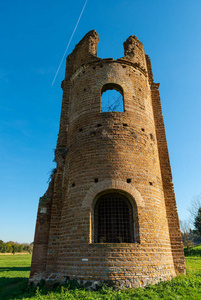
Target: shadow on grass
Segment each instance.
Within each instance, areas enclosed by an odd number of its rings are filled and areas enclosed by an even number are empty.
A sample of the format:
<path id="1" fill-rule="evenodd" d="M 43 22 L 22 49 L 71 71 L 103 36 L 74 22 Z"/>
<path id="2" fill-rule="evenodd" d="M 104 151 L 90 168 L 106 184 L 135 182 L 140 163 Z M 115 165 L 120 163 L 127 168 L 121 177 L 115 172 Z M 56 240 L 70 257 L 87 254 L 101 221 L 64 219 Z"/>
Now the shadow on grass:
<path id="1" fill-rule="evenodd" d="M 28 278 L 26 277 L 15 277 L 11 278 L 4 277 L 0 278 L 0 299 L 8 300 L 11 299 L 21 299 L 25 296 L 22 295 L 27 288 L 28 282 Z"/>
<path id="2" fill-rule="evenodd" d="M 30 267 L 0 267 L 0 273 L 6 271 L 12 271 L 10 272 L 15 271 L 21 271 L 19 272 L 24 271 L 30 271 Z"/>
<path id="3" fill-rule="evenodd" d="M 0 299 L 8 300 L 13 299 L 22 299 L 24 296 L 24 292 L 26 292 L 28 284 L 28 276 L 30 269 L 30 267 L 1 267 L 0 270 L 0 274 L 1 272 L 4 277 L 0 277 Z M 5 277 L 7 276 L 7 273 L 9 277 Z M 26 273 L 21 273 L 24 272 Z"/>

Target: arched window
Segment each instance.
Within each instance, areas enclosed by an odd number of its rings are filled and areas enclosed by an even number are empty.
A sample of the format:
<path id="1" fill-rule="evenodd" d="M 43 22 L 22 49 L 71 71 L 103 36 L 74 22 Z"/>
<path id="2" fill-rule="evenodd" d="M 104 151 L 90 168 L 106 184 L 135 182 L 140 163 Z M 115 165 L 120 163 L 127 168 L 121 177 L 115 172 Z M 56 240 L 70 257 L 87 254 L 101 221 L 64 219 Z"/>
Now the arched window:
<path id="1" fill-rule="evenodd" d="M 94 210 L 94 232 L 95 230 L 94 242 L 99 243 L 129 243 L 134 242 L 134 233 L 133 216 L 132 207 L 130 201 L 124 196 L 120 194 L 116 193 L 109 193 L 100 197 L 97 201 Z"/>
<path id="2" fill-rule="evenodd" d="M 123 91 L 122 87 L 116 84 L 112 83 L 108 83 L 103 86 L 101 92 L 101 112 L 115 112 L 113 111 L 120 112 L 124 112 L 124 108 Z"/>

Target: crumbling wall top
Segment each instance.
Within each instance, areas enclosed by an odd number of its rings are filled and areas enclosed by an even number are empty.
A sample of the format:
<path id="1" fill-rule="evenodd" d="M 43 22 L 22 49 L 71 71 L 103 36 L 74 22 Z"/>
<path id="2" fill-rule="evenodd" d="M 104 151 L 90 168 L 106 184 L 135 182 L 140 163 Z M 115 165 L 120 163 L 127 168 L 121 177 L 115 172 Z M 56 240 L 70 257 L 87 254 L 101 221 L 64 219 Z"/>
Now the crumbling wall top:
<path id="1" fill-rule="evenodd" d="M 67 57 L 66 72 L 65 78 L 67 79 L 71 77 L 80 67 L 88 63 L 101 60 L 102 59 L 97 57 L 97 45 L 99 41 L 99 36 L 96 30 L 89 31 L 75 47 L 72 53 Z M 121 60 L 127 61 L 140 67 L 142 70 L 147 71 L 147 66 L 144 49 L 143 44 L 139 41 L 137 37 L 132 34 L 124 43 L 124 56 Z"/>
<path id="2" fill-rule="evenodd" d="M 68 78 L 82 65 L 92 60 L 97 59 L 97 45 L 99 41 L 99 36 L 96 30 L 90 30 L 75 47 L 72 53 L 67 57 L 66 72 L 66 78 Z"/>
<path id="3" fill-rule="evenodd" d="M 139 41 L 137 37 L 133 35 L 132 35 L 123 43 L 124 47 L 124 59 L 126 59 L 134 63 L 135 63 L 139 64 L 140 67 L 146 70 L 147 68 L 146 64 L 145 55 L 143 44 Z"/>

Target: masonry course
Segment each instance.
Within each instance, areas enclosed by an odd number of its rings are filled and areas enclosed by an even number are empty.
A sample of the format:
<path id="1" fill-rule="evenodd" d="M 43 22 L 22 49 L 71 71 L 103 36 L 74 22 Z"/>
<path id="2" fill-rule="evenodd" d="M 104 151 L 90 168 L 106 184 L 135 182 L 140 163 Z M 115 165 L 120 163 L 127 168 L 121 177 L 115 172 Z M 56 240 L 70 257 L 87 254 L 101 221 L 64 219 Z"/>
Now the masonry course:
<path id="1" fill-rule="evenodd" d="M 97 57 L 97 46 L 99 39 L 97 32 L 93 29 L 77 44 L 74 50 L 67 58 L 65 78 L 62 83 L 63 95 L 59 133 L 55 155 L 57 166 L 57 171 L 53 176 L 46 193 L 39 201 L 30 278 L 29 281 L 36 283 L 43 279 L 48 283 L 65 282 L 76 280 L 85 287 L 94 289 L 103 283 L 120 287 L 137 287 L 169 279 L 180 273 L 185 274 L 184 256 L 169 158 L 159 92 L 159 83 L 154 83 L 150 59 L 144 52 L 143 44 L 134 36 L 130 36 L 124 44 L 124 57 L 116 60 L 110 59 L 102 59 Z M 96 222 L 95 208 L 101 196 L 112 194 L 125 196 L 132 208 L 134 230 L 135 236 L 133 241 L 128 243 L 100 243 L 95 240 Z M 101 112 L 101 93 L 108 89 L 115 89 L 122 93 L 124 104 L 124 112 Z"/>

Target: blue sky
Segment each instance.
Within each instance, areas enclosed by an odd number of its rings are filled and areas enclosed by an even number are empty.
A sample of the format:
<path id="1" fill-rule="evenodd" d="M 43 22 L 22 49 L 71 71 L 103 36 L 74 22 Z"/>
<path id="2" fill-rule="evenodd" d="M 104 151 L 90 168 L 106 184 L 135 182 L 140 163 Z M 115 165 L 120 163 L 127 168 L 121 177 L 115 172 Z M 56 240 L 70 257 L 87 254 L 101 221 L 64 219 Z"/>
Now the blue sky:
<path id="1" fill-rule="evenodd" d="M 0 238 L 4 241 L 12 240 L 20 242 L 32 242 L 34 235 L 36 216 L 39 197 L 46 191 L 49 174 L 54 165 L 53 160 L 53 150 L 56 145 L 59 123 L 62 95 L 61 82 L 64 78 L 65 65 L 64 61 L 53 86 L 51 84 L 79 16 L 85 0 L 70 1 L 64 0 L 0 0 L 0 34 L 1 38 L 0 75 L 0 157 L 1 164 L 0 183 Z M 86 8 L 68 50 L 67 55 L 71 53 L 75 45 L 89 30 L 96 29 L 99 34 L 98 56 L 103 58 L 108 57 L 118 58 L 123 56 L 123 42 L 131 35 L 136 35 L 144 45 L 145 51 L 151 58 L 154 77 L 155 82 L 160 82 L 160 91 L 176 196 L 179 215 L 180 219 L 189 218 L 188 207 L 193 197 L 201 192 L 201 160 L 200 156 L 201 138 L 201 0 L 190 0 L 106 0 L 96 1 L 88 0 Z"/>

